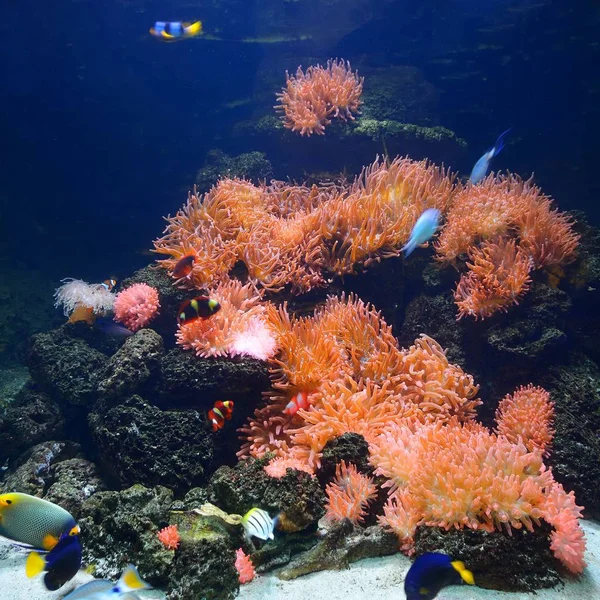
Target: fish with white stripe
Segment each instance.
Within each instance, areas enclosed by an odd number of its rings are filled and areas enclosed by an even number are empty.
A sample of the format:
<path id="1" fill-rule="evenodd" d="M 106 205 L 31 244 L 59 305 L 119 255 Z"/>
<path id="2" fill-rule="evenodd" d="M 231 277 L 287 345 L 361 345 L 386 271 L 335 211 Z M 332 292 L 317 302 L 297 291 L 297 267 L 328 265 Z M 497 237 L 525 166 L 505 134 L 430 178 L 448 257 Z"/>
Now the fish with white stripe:
<path id="1" fill-rule="evenodd" d="M 262 540 L 274 539 L 274 531 L 279 517 L 271 518 L 268 512 L 262 509 L 256 507 L 249 510 L 242 519 L 242 523 L 247 538 L 255 537 Z"/>

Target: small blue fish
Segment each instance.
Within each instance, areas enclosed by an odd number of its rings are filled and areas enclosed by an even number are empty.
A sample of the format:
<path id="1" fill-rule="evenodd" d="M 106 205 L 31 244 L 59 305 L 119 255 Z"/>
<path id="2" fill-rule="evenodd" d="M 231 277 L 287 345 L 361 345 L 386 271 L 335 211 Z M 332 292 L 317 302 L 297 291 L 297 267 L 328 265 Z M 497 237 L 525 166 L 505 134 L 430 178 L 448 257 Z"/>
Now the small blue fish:
<path id="1" fill-rule="evenodd" d="M 448 585 L 459 584 L 463 581 L 470 585 L 474 585 L 474 578 L 472 572 L 467 569 L 462 561 L 452 561 L 451 557 L 445 554 L 437 553 L 424 553 L 414 561 L 405 578 L 404 589 L 407 600 L 433 600 L 442 588 Z"/>
<path id="2" fill-rule="evenodd" d="M 129 565 L 123 573 L 119 581 L 115 584 L 108 580 L 96 580 L 83 585 L 77 588 L 63 599 L 66 600 L 109 600 L 119 598 L 123 600 L 128 599 L 140 599 L 138 595 L 132 592 L 139 590 L 150 589 L 151 586 L 141 579 L 136 569 L 133 565 Z"/>
<path id="3" fill-rule="evenodd" d="M 417 246 L 421 245 L 428 241 L 435 233 L 439 225 L 441 214 L 439 210 L 434 208 L 430 208 L 425 210 L 419 217 L 412 230 L 408 241 L 402 250 L 405 254 L 405 258 L 409 256 Z"/>
<path id="4" fill-rule="evenodd" d="M 108 335 L 117 338 L 124 338 L 132 336 L 133 332 L 122 325 L 118 324 L 112 319 L 104 317 L 96 318 L 95 324 L 96 328 Z"/>
<path id="5" fill-rule="evenodd" d="M 193 37 L 202 34 L 202 21 L 197 21 L 192 23 L 188 22 L 165 22 L 157 21 L 149 31 L 151 35 L 163 41 L 177 41 Z"/>
<path id="6" fill-rule="evenodd" d="M 498 137 L 493 147 L 486 151 L 475 164 L 472 170 L 470 177 L 471 183 L 476 184 L 485 178 L 489 168 L 491 160 L 504 148 L 504 136 L 513 128 L 509 128 Z"/>

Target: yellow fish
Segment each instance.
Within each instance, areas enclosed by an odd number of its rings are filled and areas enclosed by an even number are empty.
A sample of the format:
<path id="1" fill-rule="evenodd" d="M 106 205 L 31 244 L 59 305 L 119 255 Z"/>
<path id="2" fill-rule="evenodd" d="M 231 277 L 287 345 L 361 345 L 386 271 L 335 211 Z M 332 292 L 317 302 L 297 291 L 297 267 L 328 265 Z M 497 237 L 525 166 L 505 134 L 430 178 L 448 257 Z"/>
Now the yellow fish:
<path id="1" fill-rule="evenodd" d="M 44 550 L 52 550 L 65 535 L 73 536 L 79 534 L 79 528 L 74 518 L 69 512 L 57 505 L 42 499 L 22 493 L 9 493 L 0 495 L 0 535 L 20 543 Z"/>
<path id="2" fill-rule="evenodd" d="M 192 23 L 188 22 L 167 22 L 157 21 L 149 31 L 151 35 L 163 41 L 177 41 L 193 37 L 202 34 L 202 21 L 197 21 Z"/>

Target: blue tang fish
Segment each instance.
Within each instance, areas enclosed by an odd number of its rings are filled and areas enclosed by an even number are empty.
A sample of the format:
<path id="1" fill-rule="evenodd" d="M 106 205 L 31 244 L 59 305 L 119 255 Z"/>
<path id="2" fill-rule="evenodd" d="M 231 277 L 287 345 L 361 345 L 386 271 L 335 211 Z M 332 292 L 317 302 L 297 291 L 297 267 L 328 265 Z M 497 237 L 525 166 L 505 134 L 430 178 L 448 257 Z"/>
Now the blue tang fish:
<path id="1" fill-rule="evenodd" d="M 78 535 L 67 535 L 62 537 L 52 550 L 45 555 L 42 555 L 35 551 L 30 553 L 26 562 L 26 576 L 32 577 L 45 570 L 44 583 L 48 590 L 57 590 L 76 575 L 81 566 L 82 558 L 82 549 Z"/>
<path id="2" fill-rule="evenodd" d="M 202 33 L 202 21 L 197 21 L 192 23 L 188 22 L 169 22 L 157 21 L 149 31 L 151 35 L 163 41 L 177 41 L 197 36 Z"/>
<path id="3" fill-rule="evenodd" d="M 425 243 L 434 235 L 439 225 L 441 214 L 439 210 L 434 208 L 428 208 L 419 217 L 412 230 L 408 241 L 402 250 L 407 258 L 413 252 L 416 247 Z"/>
<path id="4" fill-rule="evenodd" d="M 474 578 L 472 572 L 466 569 L 464 563 L 460 561 L 453 561 L 448 555 L 439 553 L 424 553 L 416 559 L 406 575 L 404 587 L 407 600 L 433 600 L 442 588 L 448 585 L 459 584 L 463 581 L 470 585 L 474 585 Z"/>
<path id="5" fill-rule="evenodd" d="M 475 164 L 472 170 L 470 177 L 471 183 L 476 184 L 485 178 L 489 168 L 491 160 L 500 153 L 504 146 L 504 136 L 511 131 L 511 127 L 498 137 L 493 147 L 486 151 Z"/>
<path id="6" fill-rule="evenodd" d="M 139 590 L 150 589 L 151 586 L 141 579 L 136 569 L 133 565 L 129 565 L 125 570 L 117 583 L 115 584 L 108 580 L 98 580 L 92 581 L 77 588 L 72 592 L 66 596 L 63 600 L 108 600 L 120 598 L 122 600 L 131 600 L 141 598 L 134 592 Z"/>

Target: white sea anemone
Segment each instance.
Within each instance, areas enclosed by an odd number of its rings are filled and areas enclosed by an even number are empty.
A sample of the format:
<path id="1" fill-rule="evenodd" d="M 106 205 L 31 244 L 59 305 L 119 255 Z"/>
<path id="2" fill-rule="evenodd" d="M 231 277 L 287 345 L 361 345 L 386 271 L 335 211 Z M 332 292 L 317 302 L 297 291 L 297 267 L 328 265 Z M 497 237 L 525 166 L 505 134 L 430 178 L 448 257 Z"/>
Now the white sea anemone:
<path id="1" fill-rule="evenodd" d="M 62 279 L 63 285 L 56 289 L 54 294 L 55 300 L 55 308 L 62 306 L 65 316 L 69 316 L 77 307 L 82 306 L 92 309 L 95 314 L 102 314 L 112 309 L 115 297 L 103 284 L 90 284 L 81 280 L 70 278 Z"/>

